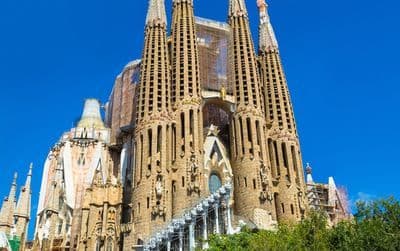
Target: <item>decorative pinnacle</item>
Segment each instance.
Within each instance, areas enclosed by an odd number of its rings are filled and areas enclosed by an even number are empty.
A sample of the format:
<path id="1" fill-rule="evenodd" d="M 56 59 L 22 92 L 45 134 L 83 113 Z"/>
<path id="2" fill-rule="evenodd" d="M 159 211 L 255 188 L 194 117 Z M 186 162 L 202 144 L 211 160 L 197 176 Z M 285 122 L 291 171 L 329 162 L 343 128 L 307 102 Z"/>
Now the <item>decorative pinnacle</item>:
<path id="1" fill-rule="evenodd" d="M 259 40 L 260 38 L 259 44 L 260 50 L 271 50 L 278 49 L 278 43 L 275 34 L 274 30 L 270 21 L 270 18 L 268 14 L 268 4 L 264 1 L 266 0 L 257 0 L 257 5 L 259 9 L 260 21 L 260 28 Z"/>
<path id="2" fill-rule="evenodd" d="M 245 4 L 245 0 L 230 0 L 229 9 L 229 14 L 230 18 L 232 16 L 236 17 L 239 16 L 246 16 L 246 18 L 248 14 L 247 9 Z"/>
<path id="3" fill-rule="evenodd" d="M 17 183 L 18 174 L 16 171 L 14 174 L 13 183 L 11 184 L 16 185 Z"/>
<path id="4" fill-rule="evenodd" d="M 179 3 L 186 2 L 190 4 L 193 4 L 193 0 L 173 0 L 173 3 Z"/>
<path id="5" fill-rule="evenodd" d="M 154 23 L 163 24 L 167 24 L 166 13 L 165 7 L 164 0 L 149 0 L 149 6 L 146 21 L 146 25 L 152 24 Z"/>
<path id="6" fill-rule="evenodd" d="M 312 166 L 311 168 L 310 163 L 307 163 L 306 166 L 306 173 L 308 174 L 312 174 Z"/>
<path id="7" fill-rule="evenodd" d="M 33 163 L 30 163 L 29 172 L 28 171 L 28 176 L 32 176 Z"/>
<path id="8" fill-rule="evenodd" d="M 96 99 L 86 99 L 85 102 L 83 112 L 80 120 L 78 124 L 79 129 L 80 128 L 91 128 L 102 129 L 105 127 L 101 117 L 100 108 L 100 102 Z"/>
<path id="9" fill-rule="evenodd" d="M 30 163 L 29 171 L 28 171 L 25 187 L 26 189 L 30 189 L 31 179 L 32 177 L 33 163 Z"/>

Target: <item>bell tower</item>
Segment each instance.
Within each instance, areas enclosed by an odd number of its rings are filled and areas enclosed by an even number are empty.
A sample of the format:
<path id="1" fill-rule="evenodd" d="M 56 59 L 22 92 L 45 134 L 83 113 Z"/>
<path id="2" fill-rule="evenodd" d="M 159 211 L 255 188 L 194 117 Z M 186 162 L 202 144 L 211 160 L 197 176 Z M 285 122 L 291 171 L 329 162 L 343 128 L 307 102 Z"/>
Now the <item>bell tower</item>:
<path id="1" fill-rule="evenodd" d="M 167 25 L 164 0 L 150 0 L 145 29 L 145 40 L 142 58 L 141 76 L 137 99 L 137 107 L 134 149 L 135 163 L 132 208 L 132 217 L 135 230 L 135 242 L 140 243 L 152 232 L 171 220 L 171 206 L 167 203 L 170 199 L 171 193 L 169 189 L 170 185 L 169 175 L 171 171 L 170 143 L 171 139 L 170 94 L 170 68 L 166 33 Z"/>
<path id="2" fill-rule="evenodd" d="M 276 216 L 274 210 L 271 177 L 271 172 L 268 160 L 267 148 L 265 143 L 265 134 L 266 128 L 263 110 L 263 102 L 261 92 L 261 86 L 258 77 L 258 66 L 251 34 L 249 24 L 248 14 L 244 0 L 231 0 L 229 8 L 229 24 L 231 28 L 230 42 L 229 46 L 231 73 L 230 80 L 232 83 L 236 100 L 236 110 L 233 116 L 231 124 L 233 133 L 231 142 L 235 142 L 232 148 L 233 174 L 235 182 L 235 190 L 234 194 L 235 204 L 235 213 L 244 217 L 253 222 L 260 228 L 269 228 Z"/>
<path id="3" fill-rule="evenodd" d="M 172 201 L 173 215 L 179 215 L 184 209 L 194 205 L 204 191 L 204 182 L 201 172 L 203 165 L 203 115 L 201 103 L 201 89 L 199 75 L 199 60 L 195 21 L 194 13 L 193 0 L 173 0 L 173 8 L 171 32 L 172 41 L 171 46 L 172 92 L 172 98 L 174 109 L 174 116 L 176 124 L 173 125 L 173 152 L 172 156 L 173 168 Z"/>
<path id="4" fill-rule="evenodd" d="M 296 128 L 293 109 L 286 79 L 281 60 L 278 43 L 269 17 L 265 0 L 257 0 L 260 15 L 259 34 L 259 53 L 258 58 L 259 62 L 261 82 L 263 89 L 264 102 L 265 106 L 264 112 L 268 130 L 267 136 L 268 142 L 270 166 L 272 167 L 272 175 L 274 187 L 274 191 L 275 207 L 279 221 L 288 220 L 300 220 L 304 216 L 307 205 L 305 195 L 305 187 L 299 139 Z"/>

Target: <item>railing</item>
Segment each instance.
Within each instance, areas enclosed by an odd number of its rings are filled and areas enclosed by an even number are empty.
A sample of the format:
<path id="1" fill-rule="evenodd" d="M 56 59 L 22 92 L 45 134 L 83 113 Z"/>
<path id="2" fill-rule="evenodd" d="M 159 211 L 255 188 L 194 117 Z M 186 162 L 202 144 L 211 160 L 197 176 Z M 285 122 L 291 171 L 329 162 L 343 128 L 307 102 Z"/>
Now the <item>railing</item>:
<path id="1" fill-rule="evenodd" d="M 180 217 L 174 219 L 163 229 L 152 235 L 145 243 L 142 248 L 145 251 L 162 250 L 160 251 L 180 250 L 188 250 L 192 251 L 202 243 L 202 248 L 207 248 L 208 245 L 206 241 L 210 232 L 218 234 L 223 233 L 231 234 L 233 232 L 232 227 L 232 221 L 230 205 L 229 203 L 232 186 L 228 183 L 223 186 L 210 196 L 199 201 L 196 206 L 187 211 Z M 203 243 L 198 239 L 203 239 Z"/>

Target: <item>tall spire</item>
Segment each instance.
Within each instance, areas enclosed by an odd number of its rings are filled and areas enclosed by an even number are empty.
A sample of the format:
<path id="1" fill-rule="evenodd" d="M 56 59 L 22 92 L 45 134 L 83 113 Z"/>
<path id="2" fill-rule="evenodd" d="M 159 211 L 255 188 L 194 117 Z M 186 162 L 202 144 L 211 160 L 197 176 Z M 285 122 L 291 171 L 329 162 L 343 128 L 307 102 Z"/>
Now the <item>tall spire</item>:
<path id="1" fill-rule="evenodd" d="M 30 190 L 32 176 L 33 164 L 34 163 L 30 163 L 29 171 L 27 177 L 25 185 L 25 188 L 29 188 Z"/>
<path id="2" fill-rule="evenodd" d="M 278 44 L 273 27 L 270 21 L 270 18 L 268 12 L 268 6 L 265 0 L 257 0 L 257 5 L 259 9 L 260 18 L 259 31 L 259 50 L 265 51 L 268 50 L 277 50 L 278 48 Z"/>
<path id="3" fill-rule="evenodd" d="M 31 200 L 31 187 L 32 171 L 33 165 L 31 162 L 29 170 L 26 181 L 25 186 L 22 187 L 18 201 L 16 211 L 14 215 L 15 223 L 15 233 L 21 240 L 21 250 L 25 250 L 24 246 L 28 235 L 28 225 L 30 220 Z"/>
<path id="4" fill-rule="evenodd" d="M 247 9 L 245 4 L 245 0 L 230 0 L 229 9 L 229 16 L 246 16 L 247 18 L 248 14 Z"/>
<path id="5" fill-rule="evenodd" d="M 187 177 L 187 169 L 181 168 L 191 162 L 200 162 L 203 158 L 203 117 L 201 101 L 200 68 L 199 70 L 199 58 L 193 0 L 175 0 L 173 3 L 173 9 L 171 30 L 172 44 L 171 42 L 172 93 L 172 98 L 174 103 L 175 121 L 177 121 L 176 132 L 173 133 L 174 141 L 173 151 L 174 169 L 174 179 L 177 180 L 177 177 Z M 178 215 L 198 197 L 203 190 L 202 181 L 199 181 L 198 189 L 196 193 L 191 190 L 192 185 L 190 180 L 183 181 L 184 185 L 177 188 L 172 199 L 174 216 Z"/>
<path id="6" fill-rule="evenodd" d="M 146 21 L 146 25 L 148 25 L 152 23 L 158 23 L 167 24 L 166 13 L 165 7 L 164 0 L 149 0 L 149 6 Z"/>
<path id="7" fill-rule="evenodd" d="M 15 171 L 13 179 L 13 183 L 12 183 L 8 199 L 10 199 L 15 198 L 16 194 L 16 190 L 17 184 L 18 173 L 16 172 Z"/>
<path id="8" fill-rule="evenodd" d="M 30 165 L 25 184 L 26 185 L 21 188 L 21 193 L 20 193 L 15 214 L 18 216 L 27 218 L 28 219 L 30 218 L 30 214 L 31 196 L 31 184 L 32 174 L 33 164 L 31 163 Z"/>
<path id="9" fill-rule="evenodd" d="M 264 95 L 264 115 L 268 130 L 268 146 L 270 153 L 270 163 L 274 187 L 274 191 L 276 194 L 275 202 L 279 205 L 276 210 L 278 220 L 292 220 L 296 221 L 300 220 L 305 213 L 307 208 L 307 202 L 305 198 L 305 181 L 299 140 L 296 129 L 294 114 L 287 83 L 278 48 L 278 44 L 267 12 L 267 5 L 264 0 L 256 1 L 260 11 L 260 27 L 259 58 L 258 56 L 260 81 L 263 87 Z M 291 210 L 285 210 L 285 208 L 294 208 Z"/>
<path id="10" fill-rule="evenodd" d="M 271 186 L 271 175 L 267 166 L 267 155 L 265 137 L 265 123 L 263 111 L 263 103 L 261 91 L 261 87 L 258 76 L 258 66 L 244 0 L 230 0 L 229 21 L 229 25 L 231 26 L 229 52 L 231 71 L 230 78 L 233 85 L 237 108 L 232 117 L 232 132 L 231 141 L 235 143 L 231 148 L 233 163 L 232 171 L 234 176 L 244 180 L 246 185 L 240 188 L 243 189 L 240 193 L 235 193 L 235 204 L 236 214 L 246 216 L 251 222 L 258 222 L 257 227 L 264 229 L 272 222 L 260 222 L 255 212 L 260 211 L 270 215 L 275 218 L 274 208 L 271 203 L 272 199 Z M 247 186 L 247 181 L 252 181 L 254 186 Z"/>
<path id="11" fill-rule="evenodd" d="M 13 181 L 10 189 L 9 196 L 4 199 L 2 207 L 0 211 L 0 232 L 4 232 L 7 234 L 11 234 L 11 228 L 13 227 L 15 206 L 16 206 L 16 201 L 17 173 L 16 174 L 15 172 Z"/>
<path id="12" fill-rule="evenodd" d="M 171 210 L 167 210 L 166 197 L 169 193 L 165 192 L 157 197 L 149 195 L 155 191 L 155 181 L 160 180 L 168 184 L 168 175 L 167 171 L 170 167 L 169 158 L 169 153 L 170 149 L 169 145 L 171 123 L 170 80 L 170 62 L 169 58 L 164 0 L 149 0 L 149 9 L 146 22 L 144 45 L 142 56 L 140 83 L 137 89 L 136 122 L 134 137 L 135 151 L 135 156 L 137 156 L 135 163 L 135 188 L 132 195 L 132 204 L 140 208 L 140 205 L 146 205 L 149 210 L 157 207 L 161 210 L 158 214 L 150 211 L 135 211 L 135 216 L 132 220 L 136 227 L 142 231 L 143 235 L 150 233 L 152 228 L 162 224 L 171 218 L 169 214 Z"/>

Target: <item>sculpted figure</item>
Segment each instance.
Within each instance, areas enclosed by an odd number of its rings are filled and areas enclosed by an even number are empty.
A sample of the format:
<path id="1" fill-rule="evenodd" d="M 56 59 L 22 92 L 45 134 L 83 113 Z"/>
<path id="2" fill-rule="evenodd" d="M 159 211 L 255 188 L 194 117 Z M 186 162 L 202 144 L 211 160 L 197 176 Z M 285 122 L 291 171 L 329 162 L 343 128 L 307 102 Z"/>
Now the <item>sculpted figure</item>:
<path id="1" fill-rule="evenodd" d="M 157 179 L 155 186 L 155 190 L 157 197 L 161 197 L 163 193 L 162 177 L 160 176 L 158 176 Z"/>

